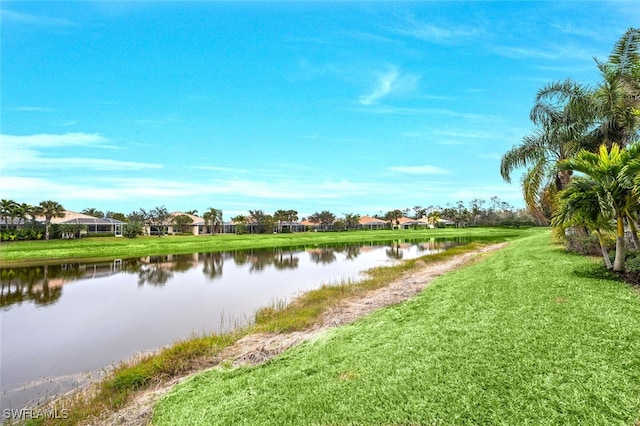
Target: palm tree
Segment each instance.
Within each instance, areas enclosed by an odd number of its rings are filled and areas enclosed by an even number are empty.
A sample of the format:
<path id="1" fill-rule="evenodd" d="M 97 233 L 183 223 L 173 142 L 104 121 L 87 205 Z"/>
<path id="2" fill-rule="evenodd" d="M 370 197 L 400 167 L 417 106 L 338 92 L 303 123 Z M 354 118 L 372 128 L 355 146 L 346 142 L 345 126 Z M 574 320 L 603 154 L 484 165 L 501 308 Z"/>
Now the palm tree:
<path id="1" fill-rule="evenodd" d="M 39 205 L 35 207 L 35 213 L 38 215 L 44 216 L 45 220 L 45 239 L 48 240 L 50 239 L 50 226 L 52 218 L 60 218 L 65 216 L 65 210 L 63 206 L 57 202 L 49 200 L 41 201 Z"/>
<path id="2" fill-rule="evenodd" d="M 273 213 L 273 218 L 278 224 L 278 233 L 282 233 L 282 226 L 283 222 L 287 220 L 288 216 L 287 211 L 283 210 L 284 209 L 280 209 Z"/>
<path id="3" fill-rule="evenodd" d="M 0 219 L 2 219 L 7 229 L 9 229 L 13 225 L 13 221 L 16 216 L 18 204 L 13 200 L 2 199 L 0 202 Z"/>
<path id="4" fill-rule="evenodd" d="M 16 226 L 22 223 L 26 223 L 28 217 L 30 217 L 32 221 L 35 219 L 36 214 L 34 211 L 35 207 L 30 205 L 26 203 L 19 203 L 16 208 L 16 217 L 18 220 Z"/>
<path id="5" fill-rule="evenodd" d="M 296 210 L 290 209 L 285 212 L 286 214 L 286 221 L 289 223 L 290 227 L 290 232 L 292 232 L 293 233 L 295 228 L 294 228 L 293 224 L 298 221 L 298 213 Z"/>
<path id="6" fill-rule="evenodd" d="M 638 138 L 640 99 L 640 30 L 631 27 L 615 45 L 607 63 L 596 62 L 602 77 L 602 82 L 594 89 L 590 89 L 569 79 L 547 85 L 538 92 L 530 118 L 537 127 L 533 134 L 525 137 L 520 145 L 514 147 L 503 156 L 501 164 L 501 174 L 505 181 L 510 182 L 510 175 L 515 169 L 523 167 L 527 169 L 523 177 L 523 191 L 526 204 L 539 219 L 544 219 L 545 200 L 555 200 L 554 194 L 565 188 L 571 179 L 572 171 L 554 167 L 557 163 L 572 157 L 584 148 L 595 152 L 602 143 L 610 147 L 614 144 L 624 147 Z"/>
<path id="7" fill-rule="evenodd" d="M 638 140 L 638 130 L 640 126 L 640 116 L 637 112 L 640 107 L 640 29 L 631 28 L 617 41 L 607 63 L 596 61 L 603 80 L 593 93 L 593 107 L 597 120 L 597 125 L 593 132 L 593 137 L 599 144 L 604 143 L 608 145 L 615 143 L 623 147 L 632 142 Z"/>
<path id="8" fill-rule="evenodd" d="M 604 234 L 612 230 L 610 213 L 610 209 L 606 208 L 601 208 L 601 203 L 606 203 L 606 194 L 602 194 L 599 190 L 599 185 L 593 179 L 582 176 L 578 176 L 571 181 L 567 188 L 558 194 L 557 207 L 552 220 L 553 226 L 560 228 L 564 231 L 567 227 L 578 226 L 584 226 L 597 234 L 598 241 L 605 264 L 609 270 L 613 268 L 604 239 Z"/>
<path id="9" fill-rule="evenodd" d="M 92 208 L 86 208 L 80 213 L 85 214 L 94 217 L 99 218 L 103 218 L 107 216 L 101 211 L 96 208 L 90 207 Z"/>
<path id="10" fill-rule="evenodd" d="M 434 209 L 427 215 L 427 219 L 430 225 L 431 225 L 435 228 L 437 225 L 441 217 L 440 211 L 436 209 Z"/>
<path id="11" fill-rule="evenodd" d="M 625 171 L 629 170 L 627 166 L 640 158 L 640 150 L 637 145 L 627 150 L 614 143 L 609 150 L 604 143 L 596 154 L 585 150 L 579 152 L 574 158 L 562 161 L 558 165 L 558 170 L 570 170 L 582 173 L 593 180 L 600 201 L 599 206 L 604 217 L 616 218 L 616 255 L 613 266 L 613 271 L 624 271 L 624 219 L 632 220 L 628 214 L 630 205 L 634 203 L 635 192 L 629 181 L 625 176 Z"/>
<path id="12" fill-rule="evenodd" d="M 537 94 L 530 116 L 531 120 L 537 127 L 532 134 L 524 137 L 521 144 L 514 147 L 503 155 L 500 168 L 503 179 L 510 184 L 513 170 L 523 167 L 527 169 L 522 179 L 524 198 L 528 208 L 541 222 L 546 223 L 548 219 L 545 215 L 545 200 L 552 199 L 554 194 L 565 188 L 571 179 L 572 172 L 568 170 L 557 170 L 555 167 L 557 163 L 571 157 L 584 147 L 584 136 L 588 130 L 591 116 L 588 106 L 589 102 L 589 89 L 569 79 L 562 82 L 554 82 L 543 87 Z"/>
<path id="13" fill-rule="evenodd" d="M 231 218 L 231 219 L 235 226 L 235 230 L 237 234 L 243 234 L 246 232 L 246 228 L 248 220 L 246 216 L 242 215 L 238 215 L 236 216 Z"/>
<path id="14" fill-rule="evenodd" d="M 222 225 L 223 219 L 223 211 L 212 207 L 210 207 L 203 215 L 203 219 L 205 220 L 205 224 L 212 234 L 217 233 L 218 228 Z"/>

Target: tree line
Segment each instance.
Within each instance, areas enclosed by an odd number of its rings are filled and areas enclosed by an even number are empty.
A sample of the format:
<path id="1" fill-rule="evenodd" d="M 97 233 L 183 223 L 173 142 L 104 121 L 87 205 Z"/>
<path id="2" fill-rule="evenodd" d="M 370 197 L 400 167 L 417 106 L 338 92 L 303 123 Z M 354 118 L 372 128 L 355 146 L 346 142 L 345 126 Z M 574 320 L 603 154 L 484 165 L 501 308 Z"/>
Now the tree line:
<path id="1" fill-rule="evenodd" d="M 627 261 L 627 269 L 640 268 L 638 225 L 640 203 L 640 29 L 629 28 L 616 43 L 607 61 L 595 60 L 601 80 L 593 87 L 570 79 L 549 83 L 538 91 L 530 115 L 535 130 L 501 157 L 501 176 L 509 183 L 514 169 L 525 168 L 522 185 L 524 199 L 530 211 L 541 221 L 553 225 L 557 235 L 571 242 L 581 237 L 586 243 L 594 239 L 608 269 L 624 272 Z M 610 235 L 615 242 L 615 255 L 612 262 L 608 251 L 612 245 L 608 241 Z M 625 233 L 630 237 L 627 243 Z"/>
<path id="2" fill-rule="evenodd" d="M 380 212 L 373 216 L 386 222 L 389 228 L 397 227 L 399 218 L 426 219 L 433 226 L 440 226 L 440 219 L 448 220 L 455 226 L 531 226 L 536 224 L 534 218 L 523 209 L 517 209 L 495 196 L 489 200 L 475 199 L 465 205 L 463 201 L 458 201 L 454 205 L 448 204 L 444 207 L 435 206 L 394 209 L 384 213 Z M 4 199 L 0 203 L 0 218 L 4 224 L 0 230 L 2 241 L 59 238 L 79 238 L 82 233 L 86 233 L 87 227 L 81 224 L 51 224 L 52 219 L 64 217 L 65 208 L 58 202 L 50 200 L 43 201 L 36 206 Z M 359 228 L 361 215 L 356 213 L 345 213 L 339 216 L 327 210 L 316 212 L 300 219 L 298 211 L 291 209 L 280 209 L 271 214 L 259 209 L 249 210 L 246 215 L 240 214 L 231 218 L 236 232 L 240 234 L 248 232 L 265 233 L 295 232 L 297 222 L 307 220 L 321 230 L 330 231 L 354 230 Z M 159 236 L 166 234 L 168 226 L 174 226 L 174 231 L 191 233 L 189 229 L 193 222 L 192 215 L 198 215 L 198 210 L 190 210 L 178 215 L 171 214 L 164 205 L 149 209 L 141 208 L 127 214 L 111 211 L 103 211 L 93 207 L 83 209 L 81 213 L 92 217 L 112 219 L 123 222 L 123 235 L 127 237 L 142 235 L 148 230 Z M 202 214 L 206 233 L 215 234 L 223 232 L 223 210 L 211 207 Z M 44 218 L 43 222 L 37 222 L 35 218 Z"/>

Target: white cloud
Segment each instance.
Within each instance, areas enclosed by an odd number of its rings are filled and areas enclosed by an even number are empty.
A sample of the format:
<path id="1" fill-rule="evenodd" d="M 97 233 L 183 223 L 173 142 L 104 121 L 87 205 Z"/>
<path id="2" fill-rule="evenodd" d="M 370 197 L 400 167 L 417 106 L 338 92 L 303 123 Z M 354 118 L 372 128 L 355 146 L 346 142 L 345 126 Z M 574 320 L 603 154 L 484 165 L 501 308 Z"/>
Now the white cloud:
<path id="1" fill-rule="evenodd" d="M 12 135 L 0 134 L 0 140 L 4 146 L 10 146 L 22 148 L 29 147 L 56 147 L 63 146 L 84 145 L 84 146 L 100 144 L 105 144 L 107 140 L 102 136 L 98 134 L 78 133 L 67 133 L 63 134 L 46 134 L 24 135 Z"/>
<path id="2" fill-rule="evenodd" d="M 0 10 L 0 15 L 3 20 L 20 24 L 25 24 L 47 26 L 71 26 L 76 25 L 72 22 L 64 19 L 54 18 L 17 12 L 5 9 Z"/>
<path id="3" fill-rule="evenodd" d="M 448 109 L 434 108 L 421 108 L 399 107 L 384 105 L 367 108 L 360 108 L 356 110 L 375 114 L 394 115 L 421 116 L 424 115 L 441 115 L 459 118 L 484 122 L 498 122 L 503 120 L 499 115 L 486 114 L 482 114 L 461 112 Z"/>
<path id="4" fill-rule="evenodd" d="M 392 92 L 394 83 L 398 78 L 398 73 L 396 69 L 392 69 L 386 73 L 382 75 L 378 78 L 377 85 L 371 93 L 367 95 L 360 96 L 359 101 L 361 104 L 366 106 L 374 104 L 378 101 L 386 96 Z"/>
<path id="5" fill-rule="evenodd" d="M 16 107 L 10 108 L 15 111 L 30 112 L 50 112 L 55 111 L 54 109 L 45 107 L 37 106 L 20 106 Z"/>
<path id="6" fill-rule="evenodd" d="M 103 158 L 95 158 L 95 156 L 79 157 L 67 157 L 63 155 L 49 156 L 46 151 L 66 147 L 113 148 L 107 139 L 98 134 L 76 133 L 67 133 L 65 134 L 42 134 L 18 136 L 14 135 L 0 135 L 2 150 L 0 161 L 0 168 L 4 170 L 20 170 L 38 173 L 53 169 L 57 170 L 64 169 L 88 169 L 93 171 L 120 170 L 161 169 L 162 165 L 158 164 L 116 160 Z"/>
<path id="7" fill-rule="evenodd" d="M 435 25 L 429 22 L 423 22 L 416 19 L 412 16 L 407 16 L 399 26 L 391 29 L 393 32 L 418 39 L 424 41 L 435 43 L 449 43 L 476 37 L 480 34 L 480 29 L 467 26 L 455 25 Z"/>
<path id="8" fill-rule="evenodd" d="M 434 166 L 428 165 L 423 165 L 421 166 L 396 166 L 390 167 L 387 169 L 393 172 L 405 174 L 423 175 L 427 175 L 440 174 L 438 175 L 447 174 L 451 174 L 448 170 Z"/>
<path id="9" fill-rule="evenodd" d="M 581 61 L 592 61 L 595 52 L 586 50 L 573 45 L 568 45 L 548 44 L 539 48 L 516 47 L 508 46 L 497 46 L 492 49 L 498 55 L 514 59 L 530 59 L 563 60 L 569 59 Z"/>

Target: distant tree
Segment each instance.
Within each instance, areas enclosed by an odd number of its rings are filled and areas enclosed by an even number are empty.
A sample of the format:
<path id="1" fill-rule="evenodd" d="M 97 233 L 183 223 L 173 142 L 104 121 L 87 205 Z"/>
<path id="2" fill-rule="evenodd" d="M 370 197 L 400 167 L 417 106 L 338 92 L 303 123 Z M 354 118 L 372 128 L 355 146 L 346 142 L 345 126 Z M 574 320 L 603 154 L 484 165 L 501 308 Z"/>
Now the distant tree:
<path id="1" fill-rule="evenodd" d="M 419 205 L 413 207 L 413 211 L 414 213 L 412 218 L 418 220 L 416 219 L 420 219 L 426 216 L 427 212 L 427 209 Z"/>
<path id="2" fill-rule="evenodd" d="M 126 216 L 122 213 L 116 212 L 107 212 L 109 213 L 105 214 L 105 217 L 109 218 L 123 222 L 127 222 L 128 220 Z"/>
<path id="3" fill-rule="evenodd" d="M 346 229 L 346 224 L 344 220 L 340 219 L 336 219 L 333 223 L 333 229 L 339 231 Z"/>
<path id="4" fill-rule="evenodd" d="M 87 215 L 98 218 L 102 218 L 106 217 L 105 213 L 95 208 L 85 208 L 85 209 L 81 211 L 81 213 Z"/>
<path id="5" fill-rule="evenodd" d="M 298 221 L 298 212 L 295 210 L 291 209 L 286 211 L 286 221 L 291 225 L 296 222 Z M 293 226 L 290 226 L 290 231 L 294 233 L 294 229 Z"/>
<path id="6" fill-rule="evenodd" d="M 282 226 L 283 222 L 287 221 L 288 218 L 288 214 L 286 210 L 281 209 L 276 211 L 275 211 L 273 215 L 273 219 L 278 223 L 278 227 L 277 231 L 278 233 L 282 233 Z"/>
<path id="7" fill-rule="evenodd" d="M 147 214 L 147 220 L 149 225 L 154 227 L 158 230 L 159 236 L 165 235 L 166 226 L 170 223 L 172 215 L 168 211 L 165 206 L 160 206 L 150 210 Z"/>
<path id="8" fill-rule="evenodd" d="M 353 213 L 347 213 L 345 214 L 344 215 L 344 220 L 347 230 L 355 229 L 359 224 L 360 219 L 360 215 Z"/>
<path id="9" fill-rule="evenodd" d="M 403 217 L 403 213 L 400 209 L 396 209 L 387 212 L 384 217 L 384 221 L 385 220 L 390 223 L 392 229 L 393 227 L 394 229 L 394 225 L 397 226 L 399 225 L 399 219 Z"/>
<path id="10" fill-rule="evenodd" d="M 15 210 L 15 216 L 18 220 L 15 226 L 19 225 L 23 223 L 26 223 L 29 218 L 34 223 L 36 214 L 34 210 L 35 207 L 26 203 L 21 203 L 16 205 Z"/>
<path id="11" fill-rule="evenodd" d="M 185 228 L 190 225 L 194 222 L 192 218 L 185 214 L 181 214 L 183 215 L 179 215 L 173 216 L 171 220 L 174 225 L 180 229 L 180 232 L 185 232 L 184 229 Z"/>
<path id="12" fill-rule="evenodd" d="M 222 226 L 223 222 L 223 212 L 221 209 L 217 209 L 212 207 L 208 207 L 210 208 L 203 214 L 203 218 L 205 222 L 205 224 L 212 234 L 216 234 Z"/>
<path id="13" fill-rule="evenodd" d="M 195 209 L 193 210 L 189 210 L 185 212 L 186 214 L 191 215 L 197 216 L 198 212 L 199 211 Z"/>
<path id="14" fill-rule="evenodd" d="M 236 234 L 242 234 L 246 233 L 247 221 L 248 223 L 247 217 L 243 215 L 238 215 L 236 216 L 231 218 L 231 219 L 235 226 L 235 230 Z"/>
<path id="15" fill-rule="evenodd" d="M 13 200 L 2 199 L 0 202 L 0 217 L 5 223 L 8 229 L 10 224 L 13 225 L 13 217 L 11 221 L 7 220 L 14 214 L 17 203 Z"/>
<path id="16" fill-rule="evenodd" d="M 146 224 L 146 211 L 143 209 L 142 209 L 130 212 L 127 216 L 127 221 L 130 222 L 136 222 L 144 224 Z"/>
<path id="17" fill-rule="evenodd" d="M 321 228 L 326 231 L 333 223 L 336 219 L 335 215 L 329 211 L 325 210 L 325 211 L 315 213 L 309 217 L 309 221 L 320 224 Z"/>
<path id="18" fill-rule="evenodd" d="M 273 232 L 273 229 L 275 225 L 275 222 L 272 216 L 264 213 L 262 210 L 250 210 L 249 212 L 251 217 L 256 224 L 258 234 L 259 233 L 269 233 Z"/>
<path id="19" fill-rule="evenodd" d="M 481 215 L 485 201 L 486 200 L 477 199 L 477 198 L 472 200 L 469 204 L 469 208 L 468 208 L 471 219 L 474 225 L 477 225 L 479 219 Z"/>
<path id="20" fill-rule="evenodd" d="M 133 221 L 134 222 L 129 222 L 124 224 L 123 227 L 123 235 L 128 238 L 134 238 L 139 235 L 142 235 L 144 232 L 143 224 L 141 222 L 137 222 Z"/>
<path id="21" fill-rule="evenodd" d="M 45 220 L 45 239 L 48 240 L 50 239 L 50 230 L 51 220 L 54 218 L 60 218 L 65 216 L 65 210 L 63 206 L 59 203 L 51 200 L 47 200 L 41 202 L 35 209 L 35 213 L 38 215 L 44 216 Z"/>
<path id="22" fill-rule="evenodd" d="M 441 219 L 441 214 L 439 209 L 434 209 L 428 214 L 427 219 L 430 225 L 434 227 L 437 227 L 440 219 Z"/>

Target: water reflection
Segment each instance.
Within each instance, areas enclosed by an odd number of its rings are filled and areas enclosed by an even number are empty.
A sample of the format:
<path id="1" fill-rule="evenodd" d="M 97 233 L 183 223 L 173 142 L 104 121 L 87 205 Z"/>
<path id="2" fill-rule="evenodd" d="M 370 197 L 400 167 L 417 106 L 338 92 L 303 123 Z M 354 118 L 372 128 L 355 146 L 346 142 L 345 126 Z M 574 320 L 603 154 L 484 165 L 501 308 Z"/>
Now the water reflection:
<path id="1" fill-rule="evenodd" d="M 221 279 L 225 262 L 229 261 L 238 267 L 249 265 L 248 271 L 253 274 L 263 272 L 272 266 L 280 271 L 297 269 L 300 265 L 300 255 L 306 252 L 312 262 L 319 265 L 330 265 L 338 260 L 337 254 L 349 261 L 357 259 L 364 250 L 377 249 L 384 245 L 386 257 L 390 260 L 402 260 L 406 251 L 413 247 L 420 253 L 445 250 L 451 246 L 461 244 L 463 240 L 447 241 L 438 241 L 433 239 L 429 241 L 414 241 L 398 240 L 385 243 L 373 242 L 366 244 L 347 244 L 324 246 L 246 250 L 230 252 L 219 252 L 150 256 L 132 259 L 117 259 L 112 261 L 88 264 L 80 263 L 70 263 L 19 268 L 7 268 L 0 270 L 0 307 L 6 308 L 12 305 L 31 302 L 37 306 L 45 306 L 56 303 L 62 297 L 63 285 L 77 280 L 99 278 L 121 273 L 137 275 L 138 286 L 148 285 L 158 287 L 164 286 L 174 278 L 176 273 L 187 272 L 201 265 L 204 276 L 211 280 Z"/>

